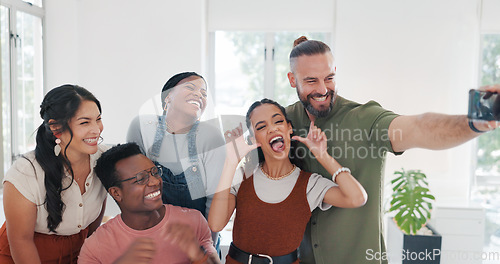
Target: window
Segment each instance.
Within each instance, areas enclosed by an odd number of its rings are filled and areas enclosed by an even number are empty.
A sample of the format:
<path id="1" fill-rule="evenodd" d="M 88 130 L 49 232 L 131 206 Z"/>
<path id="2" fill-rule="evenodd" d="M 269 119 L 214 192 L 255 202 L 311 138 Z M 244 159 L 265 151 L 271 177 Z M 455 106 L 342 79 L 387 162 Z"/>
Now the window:
<path id="1" fill-rule="evenodd" d="M 43 37 L 42 22 L 44 11 L 36 5 L 41 5 L 41 0 L 33 1 L 29 3 L 17 0 L 1 1 L 0 10 L 1 68 L 1 82 L 2 86 L 1 97 L 2 104 L 0 117 L 2 124 L 2 129 L 0 138 L 2 147 L 0 167 L 3 173 L 9 168 L 13 158 L 17 155 L 34 149 L 35 143 L 35 130 L 41 122 L 39 115 L 39 106 L 43 96 Z"/>
<path id="2" fill-rule="evenodd" d="M 298 101 L 296 90 L 290 87 L 287 77 L 289 70 L 289 56 L 294 40 L 303 35 L 309 38 L 323 41 L 329 43 L 330 33 L 279 32 L 220 31 L 216 31 L 212 34 L 212 43 L 214 51 L 214 75 L 210 79 L 215 81 L 211 86 L 216 88 L 214 93 L 216 109 L 216 114 L 230 114 L 245 115 L 250 104 L 265 97 L 275 100 L 285 106 Z"/>
<path id="3" fill-rule="evenodd" d="M 483 135 L 477 139 L 477 162 L 473 178 L 473 183 L 471 197 L 472 200 L 480 202 L 486 210 L 485 227 L 485 238 L 484 242 L 485 252 L 498 252 L 500 249 L 500 129 Z M 480 85 L 486 85 L 500 83 L 500 34 L 484 34 L 481 38 L 481 52 Z"/>
<path id="4" fill-rule="evenodd" d="M 210 34 L 212 45 L 212 72 L 209 79 L 211 87 L 215 87 L 211 93 L 215 104 L 216 115 L 234 115 L 245 116 L 250 104 L 265 97 L 275 100 L 285 106 L 298 101 L 296 90 L 289 85 L 287 74 L 290 70 L 289 63 L 289 54 L 293 46 L 293 41 L 303 35 L 311 39 L 320 40 L 328 43 L 330 39 L 330 33 L 282 32 L 223 31 L 216 31 Z M 231 241 L 231 235 L 233 223 L 232 217 L 225 229 L 221 234 L 221 242 L 222 248 L 227 248 Z M 226 127 L 233 129 L 232 125 Z"/>

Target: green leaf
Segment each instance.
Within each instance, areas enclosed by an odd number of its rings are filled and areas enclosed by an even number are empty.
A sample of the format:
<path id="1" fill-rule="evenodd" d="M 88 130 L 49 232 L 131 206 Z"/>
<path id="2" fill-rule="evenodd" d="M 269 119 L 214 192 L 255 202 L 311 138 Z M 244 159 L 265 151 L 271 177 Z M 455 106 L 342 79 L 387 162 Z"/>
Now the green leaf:
<path id="1" fill-rule="evenodd" d="M 435 197 L 431 195 L 426 178 L 425 174 L 418 170 L 411 170 L 405 171 L 403 168 L 401 171 L 397 171 L 394 173 L 395 177 L 391 182 L 393 191 L 389 212 L 396 212 L 394 219 L 399 228 L 406 234 L 415 234 L 421 227 L 425 225 L 430 218 L 431 215 L 430 211 L 432 208 L 432 201 L 435 201 Z"/>

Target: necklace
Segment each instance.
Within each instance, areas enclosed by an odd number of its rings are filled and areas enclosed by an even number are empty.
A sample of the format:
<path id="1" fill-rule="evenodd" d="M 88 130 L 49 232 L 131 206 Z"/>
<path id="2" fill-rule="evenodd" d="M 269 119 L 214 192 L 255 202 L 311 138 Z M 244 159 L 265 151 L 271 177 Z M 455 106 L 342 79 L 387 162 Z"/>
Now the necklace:
<path id="1" fill-rule="evenodd" d="M 260 167 L 260 168 L 264 175 L 268 178 L 272 180 L 280 180 L 288 176 L 294 172 L 296 167 L 293 163 L 293 167 L 292 170 L 285 174 L 281 176 L 277 177 L 272 177 L 267 173 L 264 171 L 263 166 L 262 164 Z"/>
<path id="2" fill-rule="evenodd" d="M 166 123 L 166 131 L 172 134 L 184 134 L 188 132 L 191 128 L 191 126 L 188 126 L 184 128 L 179 129 L 176 131 L 167 121 Z"/>

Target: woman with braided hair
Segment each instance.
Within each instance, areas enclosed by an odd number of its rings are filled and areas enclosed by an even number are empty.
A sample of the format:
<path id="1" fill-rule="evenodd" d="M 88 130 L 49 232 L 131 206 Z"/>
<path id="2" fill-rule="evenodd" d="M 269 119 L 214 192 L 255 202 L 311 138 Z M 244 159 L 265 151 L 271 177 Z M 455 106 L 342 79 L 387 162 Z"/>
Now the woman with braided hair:
<path id="1" fill-rule="evenodd" d="M 252 104 L 247 112 L 246 121 L 250 134 L 250 145 L 245 142 L 241 133 L 233 132 L 226 137 L 227 154 L 220 182 L 209 213 L 208 224 L 213 231 L 218 231 L 225 227 L 234 211 L 233 239 L 226 260 L 226 264 L 249 263 L 266 263 L 299 264 L 298 248 L 302 240 L 304 232 L 312 211 L 316 209 L 327 210 L 332 207 L 353 208 L 363 206 L 368 198 L 364 189 L 351 174 L 349 169 L 341 165 L 328 153 L 325 133 L 311 123 L 307 137 L 293 136 L 293 128 L 284 108 L 276 102 L 265 98 Z M 316 173 L 312 174 L 301 169 L 300 161 L 304 156 L 296 151 L 305 150 L 292 145 L 292 139 L 305 145 L 316 159 L 332 176 L 331 181 Z M 256 148 L 258 155 L 244 157 L 247 162 L 248 158 L 257 160 L 259 165 L 247 172 L 243 166 L 238 166 L 240 159 Z"/>
<path id="2" fill-rule="evenodd" d="M 100 224 L 105 208 L 106 191 L 92 170 L 96 160 L 105 149 L 98 145 L 103 128 L 100 103 L 88 90 L 75 85 L 64 85 L 53 89 L 46 94 L 41 105 L 40 115 L 43 120 L 37 131 L 35 150 L 24 154 L 14 162 L 4 178 L 4 208 L 6 221 L 0 230 L 0 263 L 76 263 L 80 249 L 84 241 Z"/>
<path id="3" fill-rule="evenodd" d="M 163 115 L 138 115 L 130 124 L 127 136 L 127 142 L 136 142 L 147 156 L 163 169 L 163 186 L 162 199 L 164 203 L 198 210 L 207 218 L 213 195 L 218 184 L 224 161 L 225 153 L 223 147 L 225 143 L 221 133 L 218 128 L 218 122 L 200 120 L 207 106 L 208 96 L 207 83 L 202 76 L 194 72 L 181 72 L 169 78 L 162 89 L 161 100 L 163 111 Z M 218 232 L 212 232 L 215 248 L 220 252 Z"/>

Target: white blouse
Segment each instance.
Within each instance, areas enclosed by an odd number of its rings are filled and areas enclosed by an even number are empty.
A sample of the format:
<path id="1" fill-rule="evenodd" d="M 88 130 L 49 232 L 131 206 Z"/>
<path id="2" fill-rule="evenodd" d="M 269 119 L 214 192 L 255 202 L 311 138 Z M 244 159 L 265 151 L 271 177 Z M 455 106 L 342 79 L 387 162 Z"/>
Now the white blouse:
<path id="1" fill-rule="evenodd" d="M 79 187 L 75 180 L 70 186 L 72 178 L 69 173 L 64 176 L 62 186 L 64 188 L 70 185 L 68 189 L 64 190 L 61 194 L 61 198 L 65 205 L 62 217 L 62 221 L 56 229 L 57 235 L 72 235 L 78 233 L 84 229 L 97 219 L 101 211 L 107 192 L 94 172 L 94 167 L 98 158 L 108 147 L 100 145 L 97 152 L 90 156 L 91 171 L 86 180 L 85 185 L 85 193 L 82 195 Z M 44 204 L 46 193 L 44 181 L 45 175 L 43 170 L 35 158 L 35 152 L 31 151 L 16 160 L 6 174 L 3 182 L 7 181 L 13 184 L 18 191 L 26 198 L 37 206 L 37 214 L 35 228 L 35 232 L 46 234 L 56 234 L 48 230 L 47 223 L 47 219 L 48 213 Z"/>
<path id="2" fill-rule="evenodd" d="M 260 166 L 259 166 L 253 170 L 253 178 L 254 188 L 258 198 L 267 203 L 279 203 L 286 199 L 291 193 L 299 177 L 301 170 L 297 166 L 295 169 L 289 176 L 279 180 L 272 180 L 266 177 L 262 171 Z M 315 208 L 319 208 L 324 211 L 325 211 L 332 207 L 331 205 L 323 202 L 324 196 L 329 189 L 338 185 L 326 178 L 316 173 L 312 173 L 308 182 L 306 192 L 308 203 L 312 212 Z M 244 168 L 240 166 L 236 170 L 230 193 L 237 196 L 244 174 Z"/>

